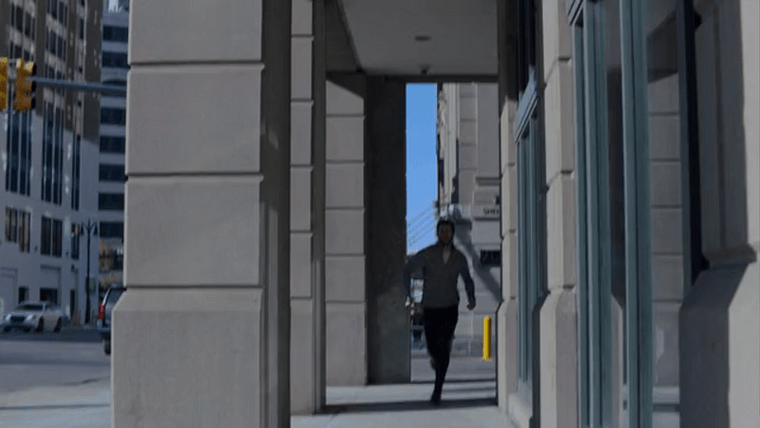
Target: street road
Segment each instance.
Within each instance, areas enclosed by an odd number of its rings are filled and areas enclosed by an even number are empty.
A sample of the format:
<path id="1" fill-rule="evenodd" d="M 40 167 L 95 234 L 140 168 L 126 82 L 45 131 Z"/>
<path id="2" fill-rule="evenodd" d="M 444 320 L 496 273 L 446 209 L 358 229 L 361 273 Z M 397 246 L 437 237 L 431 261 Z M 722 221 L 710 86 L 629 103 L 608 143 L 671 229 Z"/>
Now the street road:
<path id="1" fill-rule="evenodd" d="M 41 386 L 59 386 L 81 384 L 97 381 L 108 380 L 110 375 L 110 358 L 105 355 L 96 332 L 92 330 L 64 330 L 61 334 L 51 333 L 38 334 L 28 333 L 0 333 L 0 393 L 4 393 Z"/>
<path id="2" fill-rule="evenodd" d="M 99 337 L 95 330 L 65 329 L 59 333 L 0 333 L 0 428 L 34 427 L 39 428 L 104 428 L 110 426 L 110 359 L 103 352 Z"/>

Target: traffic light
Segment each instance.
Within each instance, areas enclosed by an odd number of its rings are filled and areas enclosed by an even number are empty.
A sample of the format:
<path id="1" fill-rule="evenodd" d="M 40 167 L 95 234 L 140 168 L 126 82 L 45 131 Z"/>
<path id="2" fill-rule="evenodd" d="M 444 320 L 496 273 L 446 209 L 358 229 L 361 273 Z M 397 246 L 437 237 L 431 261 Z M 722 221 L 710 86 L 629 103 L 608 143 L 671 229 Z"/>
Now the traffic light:
<path id="1" fill-rule="evenodd" d="M 36 71 L 36 65 L 32 62 L 24 62 L 23 60 L 19 60 L 17 65 L 16 72 L 15 92 L 14 109 L 20 112 L 34 109 L 36 105 L 35 95 L 36 83 L 30 80 L 30 77 L 35 75 Z"/>
<path id="2" fill-rule="evenodd" d="M 8 103 L 8 58 L 0 58 L 0 111 L 4 111 L 7 107 Z"/>

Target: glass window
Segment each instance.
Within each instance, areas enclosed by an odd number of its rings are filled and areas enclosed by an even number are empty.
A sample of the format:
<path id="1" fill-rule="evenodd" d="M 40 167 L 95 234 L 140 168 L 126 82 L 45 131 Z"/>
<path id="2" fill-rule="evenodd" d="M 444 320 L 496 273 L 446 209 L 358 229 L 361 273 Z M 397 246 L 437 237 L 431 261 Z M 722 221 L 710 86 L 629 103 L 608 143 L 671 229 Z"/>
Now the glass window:
<path id="1" fill-rule="evenodd" d="M 57 205 L 62 205 L 63 174 L 63 133 L 64 129 L 63 116 L 63 111 L 57 108 L 55 111 L 55 139 L 53 163 L 53 203 Z"/>
<path id="2" fill-rule="evenodd" d="M 125 154 L 125 137 L 101 136 L 100 139 L 100 153 L 106 153 Z"/>
<path id="3" fill-rule="evenodd" d="M 101 124 L 126 125 L 126 110 L 122 108 L 116 108 L 102 107 L 101 110 Z"/>
<path id="4" fill-rule="evenodd" d="M 126 53 L 109 52 L 107 51 L 102 53 L 102 67 L 121 68 L 128 68 L 128 57 Z"/>
<path id="5" fill-rule="evenodd" d="M 51 231 L 52 229 L 52 220 L 46 217 L 42 217 L 41 228 L 41 241 L 40 250 L 41 254 L 46 255 L 51 255 L 52 251 Z"/>
<path id="6" fill-rule="evenodd" d="M 103 33 L 103 39 L 106 41 L 124 42 L 124 43 L 128 42 L 128 29 L 125 27 L 108 26 L 104 26 Z"/>
<path id="7" fill-rule="evenodd" d="M 493 250 L 489 251 L 480 251 L 480 264 L 488 266 L 499 266 L 501 263 L 501 252 L 498 250 Z"/>
<path id="8" fill-rule="evenodd" d="M 24 12 L 22 8 L 17 6 L 16 11 L 16 20 L 15 18 L 16 23 L 16 27 L 19 31 L 23 31 L 23 26 Z"/>
<path id="9" fill-rule="evenodd" d="M 17 231 L 18 211 L 12 208 L 6 207 L 5 212 L 5 240 L 8 242 L 17 242 Z"/>
<path id="10" fill-rule="evenodd" d="M 7 152 L 6 188 L 9 192 L 17 193 L 19 190 L 18 186 L 19 177 L 20 151 L 21 117 L 21 113 L 10 114 L 10 131 L 7 135 L 11 138 L 6 142 Z"/>
<path id="11" fill-rule="evenodd" d="M 80 202 L 81 169 L 81 136 L 77 135 L 75 139 L 72 160 L 72 183 L 71 204 L 71 208 L 75 210 L 79 210 Z"/>
<path id="12" fill-rule="evenodd" d="M 26 253 L 30 252 L 30 239 L 31 217 L 31 213 L 24 211 L 19 211 L 19 217 L 18 234 L 19 248 L 20 252 L 24 252 Z"/>
<path id="13" fill-rule="evenodd" d="M 52 255 L 56 257 L 62 257 L 62 241 L 63 235 L 62 220 L 52 220 Z"/>
<path id="14" fill-rule="evenodd" d="M 123 238 L 123 231 L 124 227 L 123 222 L 100 222 L 99 230 L 99 234 L 101 238 Z"/>
<path id="15" fill-rule="evenodd" d="M 22 303 L 28 299 L 29 292 L 29 288 L 28 287 L 20 286 L 18 290 L 18 303 Z"/>
<path id="16" fill-rule="evenodd" d="M 65 42 L 63 38 L 56 35 L 57 47 L 57 54 L 59 58 L 65 59 Z M 60 75 L 58 78 L 60 79 Z"/>
<path id="17" fill-rule="evenodd" d="M 99 210 L 112 210 L 123 211 L 124 207 L 124 193 L 99 193 Z"/>
<path id="18" fill-rule="evenodd" d="M 79 260 L 80 250 L 81 230 L 81 226 L 77 224 L 71 224 L 71 258 L 75 260 Z"/>
<path id="19" fill-rule="evenodd" d="M 542 267 L 546 265 L 546 237 L 545 230 L 546 218 L 544 195 L 545 182 L 544 171 L 543 140 L 539 133 L 540 117 L 537 113 L 539 103 L 536 67 L 539 47 L 538 41 L 537 12 L 535 2 L 531 0 L 519 0 L 517 4 L 517 30 L 520 37 L 517 44 L 517 79 L 520 95 L 514 126 L 515 133 L 519 136 L 517 143 L 518 207 L 518 366 L 519 379 L 518 391 L 528 402 L 532 402 L 532 392 L 536 379 L 533 375 L 536 343 L 535 339 L 536 329 L 533 320 L 533 312 L 546 288 L 546 273 Z"/>
<path id="20" fill-rule="evenodd" d="M 100 176 L 100 181 L 105 181 L 124 182 L 126 177 L 125 176 L 125 169 L 124 165 L 118 164 L 100 164 L 99 170 Z"/>
<path id="21" fill-rule="evenodd" d="M 24 29 L 24 34 L 28 37 L 30 37 L 31 33 L 31 15 L 27 12 L 25 12 Z"/>

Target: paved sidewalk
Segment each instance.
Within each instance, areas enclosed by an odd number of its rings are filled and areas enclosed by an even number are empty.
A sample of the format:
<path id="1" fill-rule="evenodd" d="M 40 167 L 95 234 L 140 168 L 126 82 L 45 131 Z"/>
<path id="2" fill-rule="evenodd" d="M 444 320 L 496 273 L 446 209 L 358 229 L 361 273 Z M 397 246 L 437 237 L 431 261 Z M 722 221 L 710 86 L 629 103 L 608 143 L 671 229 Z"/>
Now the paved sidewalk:
<path id="1" fill-rule="evenodd" d="M 442 406 L 436 407 L 428 402 L 432 388 L 432 370 L 426 371 L 424 367 L 429 364 L 426 359 L 413 359 L 415 377 L 412 384 L 354 387 L 329 387 L 327 392 L 328 407 L 319 415 L 293 416 L 291 426 L 297 428 L 416 428 L 420 426 L 431 426 L 439 428 L 512 428 L 505 415 L 499 412 L 495 396 L 496 381 L 491 364 L 472 359 L 452 361 L 450 381 L 445 385 Z M 34 427 L 39 428 L 110 428 L 110 380 L 103 378 L 83 383 L 33 388 L 0 394 L 0 428 Z"/>
<path id="2" fill-rule="evenodd" d="M 427 382 L 404 385 L 393 385 L 358 387 L 330 387 L 327 391 L 327 400 L 329 404 L 324 414 L 309 416 L 292 416 L 292 428 L 406 428 L 430 426 L 440 428 L 513 428 L 506 416 L 499 412 L 494 395 L 495 381 L 454 381 L 445 385 L 441 405 L 437 407 L 428 402 L 433 385 Z"/>

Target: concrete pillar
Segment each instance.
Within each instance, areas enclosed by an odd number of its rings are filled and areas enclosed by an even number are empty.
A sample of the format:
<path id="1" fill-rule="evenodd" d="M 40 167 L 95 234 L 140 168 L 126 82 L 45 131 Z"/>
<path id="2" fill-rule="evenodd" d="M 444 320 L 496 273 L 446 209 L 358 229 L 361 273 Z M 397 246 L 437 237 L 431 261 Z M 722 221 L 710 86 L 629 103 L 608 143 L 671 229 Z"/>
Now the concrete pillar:
<path id="1" fill-rule="evenodd" d="M 366 193 L 372 196 L 367 198 L 367 312 L 368 382 L 375 384 L 405 383 L 410 381 L 411 372 L 410 361 L 411 343 L 408 311 L 404 305 L 406 293 L 402 278 L 402 270 L 406 256 L 406 118 L 405 99 L 406 85 L 399 81 L 387 81 L 381 77 L 368 78 L 367 111 L 367 138 L 366 142 L 367 176 Z"/>
<path id="2" fill-rule="evenodd" d="M 760 73 L 760 34 L 757 23 L 760 18 L 760 4 L 755 0 L 696 1 L 702 22 L 696 33 L 697 80 L 698 92 L 702 231 L 703 251 L 710 264 L 709 269 L 701 273 L 684 301 L 680 316 L 680 359 L 681 425 L 691 427 L 757 427 L 760 420 L 760 203 L 760 93 L 757 78 Z"/>
<path id="3" fill-rule="evenodd" d="M 125 292 L 114 311 L 112 370 L 112 427 L 209 426 L 289 427 L 289 267 L 291 2 L 266 0 L 229 2 L 223 7 L 211 7 L 206 1 L 132 0 L 131 9 L 128 139 L 127 159 Z"/>
<path id="4" fill-rule="evenodd" d="M 518 314 L 517 293 L 518 287 L 517 200 L 517 181 L 516 148 L 514 142 L 512 125 L 516 111 L 518 95 L 516 75 L 517 38 L 516 1 L 498 1 L 498 15 L 497 19 L 499 39 L 498 50 L 499 68 L 500 168 L 501 216 L 501 282 L 502 302 L 497 310 L 496 322 L 497 395 L 500 408 L 515 421 L 515 414 L 512 397 L 516 394 L 518 387 Z"/>
<path id="5" fill-rule="evenodd" d="M 328 385 L 366 385 L 367 377 L 366 253 L 366 205 L 368 196 L 365 192 L 365 113 L 366 77 L 356 74 L 332 78 L 327 82 L 326 99 L 326 186 L 325 209 L 325 288 L 326 342 L 326 380 Z"/>
<path id="6" fill-rule="evenodd" d="M 325 397 L 324 366 L 324 211 L 325 155 L 324 127 L 325 77 L 324 1 L 297 0 L 293 2 L 291 112 L 291 253 L 291 413 L 306 414 L 314 413 L 324 405 Z"/>
<path id="7" fill-rule="evenodd" d="M 577 328 L 578 322 L 576 289 L 576 246 L 575 145 L 574 72 L 572 66 L 572 33 L 568 22 L 564 0 L 545 0 L 541 8 L 542 12 L 543 45 L 544 115 L 546 157 L 547 215 L 547 284 L 549 293 L 541 308 L 540 323 L 540 427 L 577 427 L 578 392 L 578 363 Z"/>
<path id="8" fill-rule="evenodd" d="M 656 418 L 667 418 L 675 420 L 676 412 L 665 410 L 678 404 L 678 330 L 678 315 L 684 295 L 684 270 L 683 203 L 681 181 L 679 122 L 679 90 L 677 70 L 670 69 L 671 75 L 649 83 L 649 126 L 651 194 L 651 213 L 652 303 L 654 327 L 654 383 L 656 402 L 660 409 Z"/>

